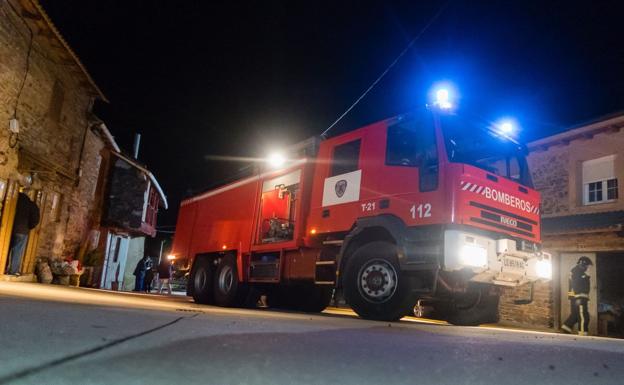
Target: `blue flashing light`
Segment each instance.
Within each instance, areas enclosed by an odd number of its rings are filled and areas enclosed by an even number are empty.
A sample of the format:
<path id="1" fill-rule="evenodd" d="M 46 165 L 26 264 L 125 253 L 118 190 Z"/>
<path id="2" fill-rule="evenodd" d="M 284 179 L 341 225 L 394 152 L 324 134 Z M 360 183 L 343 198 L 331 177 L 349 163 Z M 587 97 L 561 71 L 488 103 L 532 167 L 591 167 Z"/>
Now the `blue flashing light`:
<path id="1" fill-rule="evenodd" d="M 514 131 L 514 126 L 512 122 L 510 121 L 503 121 L 498 125 L 501 132 L 508 135 L 513 133 Z"/>
<path id="2" fill-rule="evenodd" d="M 439 108 L 444 109 L 448 109 L 452 108 L 452 104 L 449 99 L 449 93 L 448 89 L 443 88 L 436 91 L 436 101 L 435 103 Z"/>
<path id="3" fill-rule="evenodd" d="M 433 106 L 440 110 L 447 111 L 453 110 L 457 107 L 457 103 L 458 93 L 454 85 L 447 81 L 442 81 L 444 82 L 439 82 L 433 85 L 429 92 L 429 99 L 431 102 L 431 106 Z"/>

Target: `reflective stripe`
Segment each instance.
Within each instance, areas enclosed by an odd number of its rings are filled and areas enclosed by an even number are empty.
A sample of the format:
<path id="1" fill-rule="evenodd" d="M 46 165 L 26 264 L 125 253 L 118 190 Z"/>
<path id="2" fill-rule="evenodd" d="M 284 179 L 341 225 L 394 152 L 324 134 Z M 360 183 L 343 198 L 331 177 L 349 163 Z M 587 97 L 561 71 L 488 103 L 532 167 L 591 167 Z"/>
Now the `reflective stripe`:
<path id="1" fill-rule="evenodd" d="M 585 333 L 584 324 L 585 319 L 584 321 L 583 309 L 583 305 L 579 305 L 579 313 L 580 317 L 579 328 L 579 332 L 581 333 Z"/>
<path id="2" fill-rule="evenodd" d="M 584 293 L 582 293 L 574 295 L 575 298 L 584 298 L 589 299 L 589 295 Z"/>

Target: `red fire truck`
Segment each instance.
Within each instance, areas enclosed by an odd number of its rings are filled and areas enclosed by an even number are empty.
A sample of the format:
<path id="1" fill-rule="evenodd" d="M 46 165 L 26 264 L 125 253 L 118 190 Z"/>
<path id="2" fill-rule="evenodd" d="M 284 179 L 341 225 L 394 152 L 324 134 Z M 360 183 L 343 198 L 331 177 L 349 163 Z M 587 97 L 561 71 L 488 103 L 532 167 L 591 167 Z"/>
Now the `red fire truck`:
<path id="1" fill-rule="evenodd" d="M 188 290 L 196 302 L 226 306 L 243 306 L 252 292 L 266 295 L 269 306 L 317 312 L 327 307 L 335 291 L 343 294 L 346 302 L 360 317 L 377 320 L 397 320 L 409 313 L 417 302 L 428 301 L 439 315 L 456 324 L 476 324 L 493 320 L 496 316 L 500 287 L 530 284 L 539 279 L 550 279 L 551 263 L 549 255 L 540 251 L 539 193 L 533 190 L 522 147 L 486 124 L 455 114 L 442 113 L 433 108 L 389 119 L 325 140 L 309 140 L 292 148 L 286 156 L 287 161 L 281 168 L 259 167 L 251 176 L 189 198 L 181 203 L 172 252 L 176 258 L 188 260 L 191 267 Z"/>

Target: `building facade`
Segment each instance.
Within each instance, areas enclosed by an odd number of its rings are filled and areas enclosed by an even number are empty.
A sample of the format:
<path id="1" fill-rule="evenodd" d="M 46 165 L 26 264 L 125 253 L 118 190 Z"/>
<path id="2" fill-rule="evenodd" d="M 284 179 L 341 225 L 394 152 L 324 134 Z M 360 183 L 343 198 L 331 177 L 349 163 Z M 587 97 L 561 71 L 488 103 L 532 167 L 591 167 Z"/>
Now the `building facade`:
<path id="1" fill-rule="evenodd" d="M 594 264 L 589 271 L 592 281 L 589 304 L 590 318 L 590 333 L 596 335 L 624 336 L 624 328 L 621 310 L 624 306 L 624 282 L 620 276 L 624 270 L 624 202 L 621 198 L 620 185 L 624 179 L 624 112 L 576 127 L 562 133 L 538 140 L 529 144 L 529 160 L 535 184 L 542 194 L 542 233 L 544 249 L 555 255 L 556 267 L 553 273 L 553 317 L 559 326 L 569 313 L 569 302 L 567 298 L 569 272 L 581 256 L 588 256 Z"/>
<path id="2" fill-rule="evenodd" d="M 155 236 L 156 217 L 159 207 L 166 207 L 166 198 L 155 178 L 147 168 L 122 152 L 104 123 L 93 115 L 92 108 L 96 101 L 107 101 L 84 67 L 36 0 L 9 0 L 0 2 L 0 279 L 33 281 L 36 259 L 78 259 L 89 265 L 89 285 L 110 288 L 123 288 L 125 267 L 143 257 L 144 236 Z M 39 225 L 30 231 L 25 253 L 17 276 L 8 274 L 12 233 L 19 191 L 25 192 L 38 206 L 40 213 Z M 86 258 L 98 254 L 100 258 Z"/>
<path id="3" fill-rule="evenodd" d="M 569 314 L 568 281 L 570 271 L 581 256 L 588 256 L 593 262 L 588 272 L 591 278 L 591 288 L 589 305 L 590 319 L 590 334 L 624 337 L 624 319 L 621 312 L 624 307 L 624 281 L 620 277 L 624 269 L 624 201 L 621 197 L 620 186 L 624 177 L 624 112 L 572 128 L 564 132 L 535 141 L 528 144 L 528 161 L 535 187 L 541 194 L 542 233 L 543 249 L 553 255 L 553 281 L 549 284 L 541 283 L 534 286 L 532 292 L 529 286 L 514 290 L 508 290 L 500 306 L 500 322 L 527 325 L 533 327 L 558 328 Z M 515 306 L 514 300 L 531 297 L 535 300 L 529 305 Z"/>
<path id="4" fill-rule="evenodd" d="M 92 106 L 96 100 L 107 101 L 78 58 L 65 41 L 36 0 L 10 0 L 0 2 L 0 203 L 1 207 L 0 230 L 0 277 L 7 279 L 19 279 L 5 276 L 18 192 L 23 189 L 39 207 L 41 219 L 38 226 L 31 230 L 25 254 L 20 269 L 21 279 L 31 280 L 36 257 L 60 258 L 75 257 L 85 241 L 95 208 L 94 192 L 99 171 L 100 153 L 106 142 L 92 128 Z"/>
<path id="5" fill-rule="evenodd" d="M 139 163 L 134 159 L 117 151 L 111 150 L 104 155 L 105 160 L 101 172 L 99 192 L 98 196 L 101 200 L 100 225 L 96 231 L 99 238 L 98 248 L 103 256 L 102 270 L 98 279 L 100 288 L 126 291 L 134 289 L 134 269 L 139 260 L 143 259 L 145 238 L 156 236 L 156 227 L 157 215 L 160 208 L 167 208 L 167 200 L 158 182 L 152 173 L 143 165 Z"/>

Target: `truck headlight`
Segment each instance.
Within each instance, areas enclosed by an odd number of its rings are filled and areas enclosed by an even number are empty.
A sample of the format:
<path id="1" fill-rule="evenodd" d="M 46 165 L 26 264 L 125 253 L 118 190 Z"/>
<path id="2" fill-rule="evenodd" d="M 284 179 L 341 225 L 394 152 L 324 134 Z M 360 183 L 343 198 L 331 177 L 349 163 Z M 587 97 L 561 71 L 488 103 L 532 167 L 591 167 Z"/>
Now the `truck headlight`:
<path id="1" fill-rule="evenodd" d="M 466 244 L 461 247 L 460 252 L 461 263 L 468 266 L 477 267 L 483 267 L 487 266 L 488 259 L 487 253 L 487 249 L 475 244 Z"/>
<path id="2" fill-rule="evenodd" d="M 547 279 L 551 279 L 552 277 L 552 264 L 550 259 L 541 259 L 543 260 L 538 260 L 535 266 L 537 276 L 540 278 Z"/>

